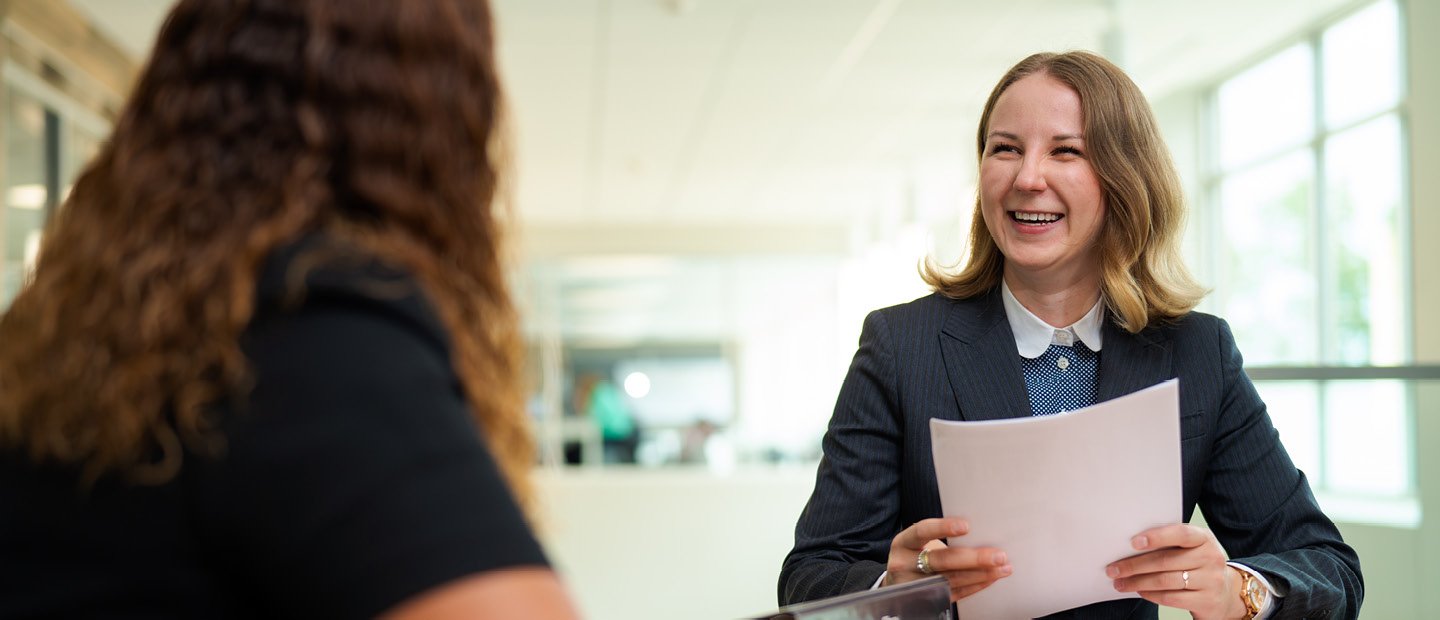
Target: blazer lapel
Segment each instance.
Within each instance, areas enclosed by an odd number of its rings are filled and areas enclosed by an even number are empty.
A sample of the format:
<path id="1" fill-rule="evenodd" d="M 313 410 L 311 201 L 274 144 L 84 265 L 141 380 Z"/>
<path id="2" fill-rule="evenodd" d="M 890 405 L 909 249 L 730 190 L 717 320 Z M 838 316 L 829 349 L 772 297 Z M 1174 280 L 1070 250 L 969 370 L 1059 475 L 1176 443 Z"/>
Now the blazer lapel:
<path id="1" fill-rule="evenodd" d="M 1102 327 L 1103 335 L 1097 401 L 1102 402 L 1152 386 L 1174 376 L 1171 359 L 1172 348 L 1171 343 L 1162 330 L 1154 328 L 1145 329 L 1139 334 L 1130 334 L 1114 324 L 1108 316 Z"/>
<path id="2" fill-rule="evenodd" d="M 1016 343 L 1005 314 L 998 287 L 985 296 L 956 302 L 939 337 L 942 357 L 959 412 L 943 412 L 934 417 L 963 419 L 970 421 L 1025 417 L 1032 415 Z"/>

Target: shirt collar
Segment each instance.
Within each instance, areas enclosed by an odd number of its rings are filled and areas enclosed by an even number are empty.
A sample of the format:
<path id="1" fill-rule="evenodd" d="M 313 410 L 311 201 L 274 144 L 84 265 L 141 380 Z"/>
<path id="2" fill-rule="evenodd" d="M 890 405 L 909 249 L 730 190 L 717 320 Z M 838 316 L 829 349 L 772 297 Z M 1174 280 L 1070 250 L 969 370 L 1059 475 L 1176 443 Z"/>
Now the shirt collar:
<path id="1" fill-rule="evenodd" d="M 1093 351 L 1100 351 L 1102 343 L 1101 332 L 1103 316 L 1103 295 L 1085 315 L 1074 324 L 1064 328 L 1057 328 L 1048 324 L 1028 310 L 1018 301 L 1002 278 L 1002 297 L 1008 321 L 1016 340 L 1017 348 L 1021 356 L 1028 359 L 1038 358 L 1053 344 L 1072 346 L 1076 337 Z"/>

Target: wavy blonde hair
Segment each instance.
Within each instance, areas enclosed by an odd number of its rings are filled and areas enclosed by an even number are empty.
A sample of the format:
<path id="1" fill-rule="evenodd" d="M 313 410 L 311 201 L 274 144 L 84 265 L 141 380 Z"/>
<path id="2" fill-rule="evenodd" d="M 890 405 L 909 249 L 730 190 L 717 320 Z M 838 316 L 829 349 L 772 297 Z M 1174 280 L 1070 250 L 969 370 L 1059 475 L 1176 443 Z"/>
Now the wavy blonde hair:
<path id="1" fill-rule="evenodd" d="M 1179 252 L 1184 223 L 1185 203 L 1180 181 L 1151 109 L 1141 91 L 1122 70 L 1104 58 L 1086 51 L 1032 54 L 1011 68 L 993 89 L 984 107 L 977 134 L 977 161 L 983 160 L 990 117 L 1001 94 L 1019 79 L 1036 74 L 1045 74 L 1073 88 L 1080 97 L 1087 156 L 1099 179 L 1106 212 L 1099 239 L 1103 296 L 1112 318 L 1120 328 L 1136 334 L 1152 323 L 1174 320 L 1190 312 L 1207 292 L 1189 274 Z M 969 255 L 959 272 L 939 267 L 928 257 L 921 267 L 922 278 L 936 291 L 951 298 L 966 299 L 984 295 L 1000 285 L 1005 260 L 983 221 L 978 190 L 969 237 Z"/>
<path id="2" fill-rule="evenodd" d="M 252 317 L 257 270 L 271 250 L 318 230 L 350 242 L 414 275 L 454 341 L 451 362 L 476 421 L 517 497 L 528 505 L 534 449 L 520 395 L 518 331 L 501 266 L 501 219 L 494 206 L 500 175 L 501 92 L 493 52 L 492 20 L 485 0 L 374 0 L 357 7 L 349 0 L 182 0 L 173 10 L 110 139 L 83 173 L 48 228 L 33 278 L 0 323 L 0 443 L 21 448 L 31 459 L 77 465 L 90 480 L 113 472 L 149 484 L 174 478 L 185 446 L 206 446 L 214 433 L 213 406 L 223 399 L 245 396 L 251 374 L 238 340 Z"/>

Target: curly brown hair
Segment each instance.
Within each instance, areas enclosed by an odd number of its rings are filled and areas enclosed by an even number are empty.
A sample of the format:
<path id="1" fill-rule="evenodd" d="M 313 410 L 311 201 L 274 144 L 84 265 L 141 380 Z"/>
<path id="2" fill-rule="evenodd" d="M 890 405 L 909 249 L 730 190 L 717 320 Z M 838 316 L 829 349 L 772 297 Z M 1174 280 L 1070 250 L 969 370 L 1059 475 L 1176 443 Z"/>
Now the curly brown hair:
<path id="1" fill-rule="evenodd" d="M 171 14 L 108 143 L 85 170 L 48 228 L 32 279 L 0 322 L 0 443 L 21 448 L 33 461 L 75 464 L 91 480 L 112 472 L 143 482 L 164 482 L 178 471 L 184 447 L 207 445 L 214 434 L 214 404 L 248 391 L 250 370 L 238 342 L 253 313 L 257 270 L 273 249 L 316 231 L 347 241 L 413 274 L 453 338 L 452 364 L 483 434 L 522 503 L 530 499 L 526 475 L 535 451 L 521 403 L 517 321 L 502 271 L 501 219 L 495 207 L 501 168 L 501 95 L 494 56 L 491 17 L 485 0 L 181 0 Z"/>

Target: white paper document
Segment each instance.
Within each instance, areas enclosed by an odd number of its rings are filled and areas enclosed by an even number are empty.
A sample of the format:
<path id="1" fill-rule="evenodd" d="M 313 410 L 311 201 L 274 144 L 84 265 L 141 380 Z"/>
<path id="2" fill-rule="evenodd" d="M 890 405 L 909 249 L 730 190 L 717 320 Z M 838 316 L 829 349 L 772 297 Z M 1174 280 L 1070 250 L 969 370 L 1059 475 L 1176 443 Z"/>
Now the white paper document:
<path id="1" fill-rule="evenodd" d="M 1139 596 L 1115 591 L 1105 569 L 1109 563 L 1136 554 L 1129 541 L 1145 529 L 1180 522 L 1182 510 L 1178 378 L 1140 391 L 1076 411 L 1049 416 L 972 422 L 931 420 L 932 448 L 944 516 L 968 519 L 971 532 L 949 540 L 953 546 L 995 546 L 1006 553 L 1014 573 L 957 603 L 961 619 L 1032 618 L 1095 602 Z"/>

